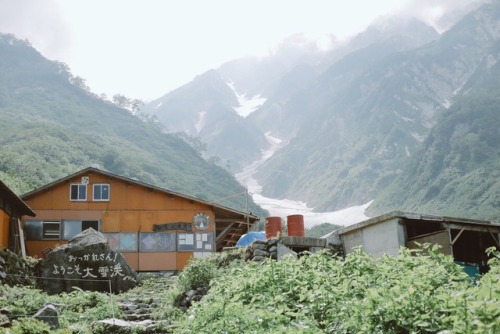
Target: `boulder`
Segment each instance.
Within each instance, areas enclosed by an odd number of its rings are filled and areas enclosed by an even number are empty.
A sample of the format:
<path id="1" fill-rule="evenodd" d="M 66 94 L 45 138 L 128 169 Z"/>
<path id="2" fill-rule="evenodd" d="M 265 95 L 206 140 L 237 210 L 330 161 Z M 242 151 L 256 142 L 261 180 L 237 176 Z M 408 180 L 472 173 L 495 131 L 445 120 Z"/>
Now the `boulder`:
<path id="1" fill-rule="evenodd" d="M 290 256 L 296 258 L 297 258 L 297 253 L 295 252 L 291 249 L 283 244 L 279 243 L 277 247 L 277 260 L 279 260 L 285 257 Z"/>
<path id="2" fill-rule="evenodd" d="M 51 329 L 58 329 L 60 326 L 58 318 L 58 314 L 55 306 L 51 304 L 47 304 L 34 315 L 33 317 L 46 323 L 50 326 Z"/>
<path id="3" fill-rule="evenodd" d="M 38 263 L 37 268 L 38 276 L 42 277 L 37 281 L 38 287 L 49 294 L 54 294 L 71 291 L 75 288 L 86 290 L 117 293 L 127 291 L 137 285 L 138 279 L 137 273 L 129 266 L 121 253 L 111 250 L 103 234 L 92 229 L 86 229 L 72 239 L 66 244 L 56 248 L 43 260 Z"/>

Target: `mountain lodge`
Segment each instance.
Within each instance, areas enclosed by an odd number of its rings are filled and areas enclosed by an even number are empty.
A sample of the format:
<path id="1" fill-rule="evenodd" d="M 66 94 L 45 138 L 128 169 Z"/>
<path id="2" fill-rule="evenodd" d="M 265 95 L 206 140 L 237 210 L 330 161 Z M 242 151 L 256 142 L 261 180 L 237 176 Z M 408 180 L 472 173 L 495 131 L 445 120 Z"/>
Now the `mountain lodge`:
<path id="1" fill-rule="evenodd" d="M 122 253 L 129 264 L 135 271 L 169 271 L 182 270 L 191 257 L 203 257 L 213 252 L 235 245 L 238 240 L 259 218 L 253 215 L 238 211 L 206 201 L 140 182 L 90 167 L 25 194 L 21 197 L 36 211 L 36 218 L 24 217 L 22 224 L 26 238 L 26 251 L 29 256 L 42 257 L 58 245 L 65 243 L 83 230 L 91 228 L 103 233 L 106 237 L 111 248 Z"/>

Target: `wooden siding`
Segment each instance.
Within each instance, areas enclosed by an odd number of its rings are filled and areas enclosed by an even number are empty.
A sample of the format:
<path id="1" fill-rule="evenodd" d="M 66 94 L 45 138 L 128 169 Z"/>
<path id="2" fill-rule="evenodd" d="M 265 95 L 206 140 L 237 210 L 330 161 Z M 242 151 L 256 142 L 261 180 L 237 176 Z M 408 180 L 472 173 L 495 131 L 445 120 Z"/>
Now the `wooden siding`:
<path id="1" fill-rule="evenodd" d="M 450 234 L 448 230 L 440 231 L 421 236 L 412 239 L 407 241 L 405 246 L 411 249 L 420 247 L 416 243 L 422 244 L 426 243 L 437 244 L 442 247 L 438 251 L 446 255 L 453 255 L 452 246 L 450 240 Z"/>
<path id="2" fill-rule="evenodd" d="M 85 220 L 97 220 L 101 222 L 101 231 L 105 233 L 118 232 L 125 233 L 129 232 L 139 233 L 153 232 L 153 226 L 180 222 L 191 223 L 195 214 L 202 212 L 210 216 L 211 226 L 202 233 L 215 233 L 214 213 L 209 205 L 186 198 L 181 197 L 138 184 L 133 184 L 98 173 L 93 172 L 85 175 L 79 175 L 56 184 L 45 190 L 40 191 L 26 199 L 26 203 L 30 205 L 37 214 L 36 220 L 62 220 L 66 219 Z M 134 269 L 147 271 L 182 270 L 194 252 L 186 251 L 184 252 L 122 252 L 126 259 Z M 43 241 L 27 240 L 27 247 L 28 256 L 42 257 L 42 250 L 48 247 L 55 247 L 65 242 L 61 240 Z M 70 201 L 70 185 L 81 183 L 81 176 L 89 176 L 89 183 L 87 187 L 87 196 L 85 201 Z M 110 201 L 93 201 L 93 184 L 110 184 Z M 172 230 L 168 232 L 186 232 Z M 198 232 L 193 227 L 191 232 Z"/>
<path id="3" fill-rule="evenodd" d="M 0 246 L 4 247 L 8 247 L 9 233 L 10 216 L 9 216 L 4 212 L 1 209 L 0 212 Z"/>

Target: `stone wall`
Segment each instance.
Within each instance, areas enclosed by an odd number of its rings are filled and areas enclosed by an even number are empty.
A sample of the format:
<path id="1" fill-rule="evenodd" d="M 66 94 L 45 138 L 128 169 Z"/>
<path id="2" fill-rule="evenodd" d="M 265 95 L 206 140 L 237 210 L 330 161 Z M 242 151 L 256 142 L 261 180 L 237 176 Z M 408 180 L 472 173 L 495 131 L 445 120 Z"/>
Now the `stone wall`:
<path id="1" fill-rule="evenodd" d="M 326 239 L 295 237 L 284 236 L 265 240 L 256 240 L 246 248 L 246 260 L 250 260 L 259 262 L 267 258 L 278 260 L 285 256 L 292 256 L 297 257 L 301 252 L 306 251 L 313 253 L 319 251 L 327 249 L 333 253 L 344 257 L 344 253 L 342 245 L 329 244 Z"/>

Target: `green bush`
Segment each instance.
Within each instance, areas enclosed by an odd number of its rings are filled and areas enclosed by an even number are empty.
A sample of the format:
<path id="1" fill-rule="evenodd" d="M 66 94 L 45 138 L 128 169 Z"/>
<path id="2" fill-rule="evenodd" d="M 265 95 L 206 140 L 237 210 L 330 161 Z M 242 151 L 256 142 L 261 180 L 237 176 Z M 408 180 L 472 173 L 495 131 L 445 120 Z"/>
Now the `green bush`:
<path id="1" fill-rule="evenodd" d="M 278 262 L 271 260 L 230 267 L 215 280 L 208 295 L 192 307 L 185 318 L 179 322 L 178 333 L 195 332 L 222 332 L 226 333 L 259 332 L 259 324 L 264 332 L 341 333 L 434 333 L 442 331 L 457 333 L 500 333 L 500 268 L 498 252 L 490 262 L 491 270 L 476 286 L 451 257 L 440 254 L 437 247 L 425 245 L 424 249 L 412 250 L 402 248 L 398 257 L 386 256 L 376 259 L 359 249 L 344 258 L 333 257 L 325 252 L 304 255 L 298 259 L 289 258 Z"/>
<path id="2" fill-rule="evenodd" d="M 51 333 L 50 326 L 44 322 L 33 318 L 24 318 L 21 320 L 14 320 L 11 327 L 9 332 L 6 331 L 5 333 L 18 334 L 47 334 Z"/>
<path id="3" fill-rule="evenodd" d="M 65 327 L 76 323 L 89 324 L 96 321 L 109 318 L 119 318 L 123 317 L 123 313 L 120 308 L 116 300 L 116 296 L 92 291 L 85 291 L 78 289 L 76 289 L 69 293 L 63 293 L 53 297 L 54 303 L 59 305 L 58 309 L 61 326 Z"/>
<path id="4" fill-rule="evenodd" d="M 14 287 L 6 285 L 0 285 L 0 308 L 4 307 L 8 309 L 11 316 L 18 317 L 28 317 L 33 315 L 44 306 L 44 303 L 50 298 L 47 294 L 40 290 L 24 286 L 16 286 Z"/>
<path id="5" fill-rule="evenodd" d="M 180 286 L 183 292 L 205 286 L 209 285 L 210 281 L 218 275 L 218 269 L 214 261 L 192 258 L 191 258 L 188 264 L 183 271 L 179 276 L 179 280 Z"/>

